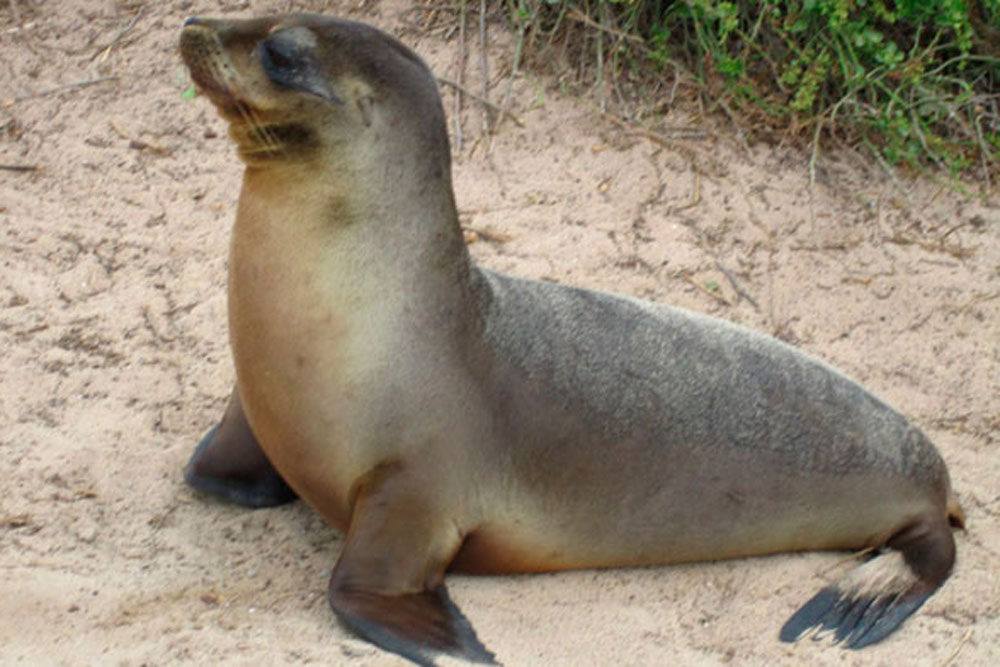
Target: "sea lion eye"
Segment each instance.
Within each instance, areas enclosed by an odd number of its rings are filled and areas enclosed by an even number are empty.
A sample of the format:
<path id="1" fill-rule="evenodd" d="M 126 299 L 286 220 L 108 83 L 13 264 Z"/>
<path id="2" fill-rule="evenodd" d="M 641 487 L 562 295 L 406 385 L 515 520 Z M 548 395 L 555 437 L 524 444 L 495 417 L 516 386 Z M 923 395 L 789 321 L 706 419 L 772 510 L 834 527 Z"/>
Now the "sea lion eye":
<path id="1" fill-rule="evenodd" d="M 298 48 L 284 40 L 272 38 L 260 44 L 259 55 L 263 67 L 271 79 L 279 83 L 285 83 L 284 79 L 297 67 Z"/>
<path id="2" fill-rule="evenodd" d="M 331 88 L 322 70 L 317 64 L 315 56 L 316 39 L 313 33 L 304 27 L 294 27 L 280 30 L 258 44 L 254 52 L 268 78 L 274 83 L 282 87 L 309 93 L 336 104 L 342 103 Z"/>

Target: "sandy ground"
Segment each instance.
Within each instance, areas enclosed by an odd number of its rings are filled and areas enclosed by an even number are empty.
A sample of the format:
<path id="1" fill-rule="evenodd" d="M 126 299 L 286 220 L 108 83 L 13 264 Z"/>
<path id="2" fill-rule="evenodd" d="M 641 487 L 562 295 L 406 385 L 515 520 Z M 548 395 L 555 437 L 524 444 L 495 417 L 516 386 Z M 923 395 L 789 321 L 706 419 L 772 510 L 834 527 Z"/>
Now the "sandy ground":
<path id="1" fill-rule="evenodd" d="M 261 13 L 293 6 L 360 17 L 401 34 L 441 74 L 455 78 L 455 40 L 406 28 L 405 2 L 142 2 L 21 0 L 0 4 L 0 165 L 38 165 L 37 171 L 0 170 L 0 647 L 3 664 L 402 664 L 337 627 L 324 600 L 327 579 L 342 539 L 302 504 L 250 512 L 201 498 L 183 485 L 180 472 L 194 444 L 220 414 L 233 377 L 227 341 L 224 288 L 227 241 L 241 172 L 223 125 L 204 99 L 181 99 L 189 83 L 174 49 L 181 19 L 193 13 Z M 778 335 L 846 370 L 915 420 L 939 444 L 968 515 L 969 532 L 958 536 L 959 561 L 948 584 L 889 642 L 854 654 L 815 641 L 783 646 L 775 637 L 783 620 L 843 567 L 837 554 L 794 555 L 633 571 L 580 572 L 538 576 L 449 579 L 450 589 L 487 644 L 506 665 L 801 664 L 1000 665 L 1000 440 L 1000 198 L 971 185 L 962 193 L 929 179 L 893 185 L 878 166 L 851 154 L 822 156 L 811 197 L 806 156 L 765 146 L 745 151 L 726 126 L 705 124 L 706 137 L 665 147 L 601 118 L 590 103 L 562 95 L 558 82 L 528 74 L 517 79 L 512 100 L 525 127 L 501 123 L 487 155 L 479 106 L 469 102 L 463 112 L 465 145 L 455 157 L 456 190 L 463 224 L 479 233 L 471 251 L 484 265 L 520 275 L 619 291 L 700 310 Z M 503 94 L 510 39 L 494 24 L 489 51 L 494 99 Z M 51 92 L 58 86 L 102 77 L 108 81 Z M 690 121 L 679 108 L 663 121 L 674 126 Z"/>

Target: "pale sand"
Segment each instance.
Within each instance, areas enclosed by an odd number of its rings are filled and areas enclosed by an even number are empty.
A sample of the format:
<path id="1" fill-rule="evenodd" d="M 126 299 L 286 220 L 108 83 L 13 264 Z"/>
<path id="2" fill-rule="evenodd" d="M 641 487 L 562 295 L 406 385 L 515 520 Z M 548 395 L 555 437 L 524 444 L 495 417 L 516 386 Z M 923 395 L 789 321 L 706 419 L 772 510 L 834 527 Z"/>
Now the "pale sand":
<path id="1" fill-rule="evenodd" d="M 195 13 L 262 13 L 288 7 L 288 1 L 147 3 L 142 17 L 106 55 L 93 56 L 127 25 L 132 15 L 110 0 L 17 0 L 26 30 L 14 33 L 9 2 L 0 4 L 0 164 L 39 164 L 37 173 L 0 171 L 0 383 L 0 572 L 0 662 L 32 664 L 403 664 L 339 628 L 327 607 L 324 590 L 342 539 L 303 504 L 252 512 L 207 500 L 184 487 L 180 472 L 195 443 L 220 414 L 234 375 L 227 345 L 224 286 L 227 244 L 241 170 L 222 123 L 206 100 L 180 98 L 189 81 L 174 49 L 181 19 Z M 515 577 L 449 577 L 449 587 L 487 645 L 507 665 L 815 664 L 820 665 L 947 664 L 1000 665 L 1000 525 L 1000 210 L 997 195 L 968 199 L 932 180 L 904 181 L 904 198 L 876 164 L 849 154 L 821 157 L 810 208 L 807 154 L 761 146 L 745 152 L 726 123 L 708 122 L 708 137 L 665 148 L 599 117 L 591 103 L 564 96 L 556 80 L 525 73 L 516 81 L 512 101 L 525 126 L 502 122 L 486 156 L 478 104 L 464 106 L 465 147 L 455 158 L 455 179 L 463 225 L 492 234 L 470 246 L 482 264 L 510 273 L 623 292 L 703 311 L 779 335 L 847 371 L 915 420 L 940 447 L 968 516 L 969 533 L 960 535 L 954 576 L 897 634 L 879 646 L 855 654 L 810 641 L 791 647 L 776 640 L 782 622 L 828 580 L 843 571 L 842 554 L 789 555 L 678 567 Z M 396 31 L 442 74 L 455 78 L 456 43 L 403 28 L 400 0 L 380 2 L 292 3 L 298 8 L 329 8 Z M 512 51 L 508 34 L 491 26 L 492 98 L 502 97 Z M 118 77 L 110 82 L 11 103 L 14 98 L 97 76 Z M 479 89 L 475 31 L 470 30 L 469 85 Z M 683 125 L 690 118 L 677 109 L 664 122 Z M 741 297 L 721 266 L 756 303 Z M 453 91 L 445 89 L 446 109 L 453 110 Z"/>

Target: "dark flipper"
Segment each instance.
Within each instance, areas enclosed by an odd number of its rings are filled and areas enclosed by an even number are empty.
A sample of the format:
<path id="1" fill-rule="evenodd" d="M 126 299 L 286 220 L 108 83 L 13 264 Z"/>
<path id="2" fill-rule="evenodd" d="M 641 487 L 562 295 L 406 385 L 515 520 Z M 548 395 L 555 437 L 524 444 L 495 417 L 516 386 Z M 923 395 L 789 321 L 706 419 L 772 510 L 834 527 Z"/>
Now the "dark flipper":
<path id="1" fill-rule="evenodd" d="M 852 649 L 858 649 L 877 643 L 892 633 L 930 597 L 949 575 L 955 556 L 954 542 L 946 521 L 919 521 L 901 531 L 887 543 L 892 550 L 878 555 L 857 568 L 835 584 L 824 588 L 797 611 L 783 626 L 779 636 L 783 642 L 793 642 L 816 628 L 816 638 L 822 638 L 833 631 L 833 641 Z"/>
<path id="2" fill-rule="evenodd" d="M 270 463 L 253 434 L 242 410 L 238 393 L 235 386 L 221 421 L 209 431 L 199 443 L 184 470 L 184 476 L 186 483 L 198 490 L 246 507 L 259 508 L 280 505 L 295 500 L 297 496 Z"/>
<path id="3" fill-rule="evenodd" d="M 368 592 L 330 589 L 330 603 L 342 623 L 357 635 L 382 648 L 402 656 L 421 666 L 434 666 L 433 655 L 442 653 L 455 655 L 475 663 L 495 664 L 494 655 L 486 649 L 478 639 L 470 623 L 450 598 L 445 587 L 441 585 L 434 589 L 418 593 L 389 596 Z"/>
<path id="4" fill-rule="evenodd" d="M 918 586 L 902 594 L 850 596 L 832 585 L 823 589 L 792 616 L 782 628 L 780 635 L 782 641 L 793 642 L 810 629 L 819 628 L 816 638 L 820 639 L 826 636 L 830 630 L 834 630 L 833 639 L 835 643 L 842 643 L 846 648 L 857 649 L 879 642 L 894 631 L 932 595 L 934 590 L 923 590 Z"/>
<path id="5" fill-rule="evenodd" d="M 494 657 L 478 639 L 470 623 L 450 598 L 443 584 L 444 571 L 460 546 L 461 538 L 454 522 L 442 508 L 448 504 L 435 502 L 427 496 L 437 491 L 411 479 L 403 465 L 382 465 L 358 483 L 346 544 L 330 580 L 328 599 L 332 610 L 347 628 L 369 642 L 424 666 L 432 666 L 436 655 L 448 654 L 476 663 L 495 664 Z"/>

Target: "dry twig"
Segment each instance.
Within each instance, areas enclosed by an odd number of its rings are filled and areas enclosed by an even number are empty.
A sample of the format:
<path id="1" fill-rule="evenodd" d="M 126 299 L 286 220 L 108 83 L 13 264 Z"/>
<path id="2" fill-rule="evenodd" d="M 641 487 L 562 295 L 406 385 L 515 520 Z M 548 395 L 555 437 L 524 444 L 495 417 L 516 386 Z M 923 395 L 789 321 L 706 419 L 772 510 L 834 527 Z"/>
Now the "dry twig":
<path id="1" fill-rule="evenodd" d="M 124 28 L 122 28 L 106 46 L 100 48 L 90 57 L 91 62 L 101 56 L 102 62 L 109 56 L 111 51 L 132 29 L 144 13 L 146 6 L 142 4 L 135 15 Z"/>
<path id="2" fill-rule="evenodd" d="M 818 573 L 820 577 L 824 577 L 830 572 L 840 567 L 844 564 L 853 561 L 859 560 L 866 557 L 875 551 L 875 547 L 866 547 L 858 551 L 842 557 L 837 560 L 829 566 Z"/>
<path id="3" fill-rule="evenodd" d="M 50 95 L 69 90 L 87 87 L 108 81 L 117 80 L 118 76 L 108 76 L 85 80 L 62 85 L 36 93 L 32 93 L 19 96 L 8 102 L 7 106 L 31 99 L 46 97 Z"/>
<path id="4" fill-rule="evenodd" d="M 36 171 L 40 169 L 39 165 L 33 164 L 0 164 L 0 170 L 19 172 L 29 172 Z"/>
<path id="5" fill-rule="evenodd" d="M 466 55 L 466 37 L 465 33 L 466 23 L 466 0 L 461 1 L 459 16 L 459 47 L 457 67 L 458 86 L 455 93 L 453 118 L 455 126 L 456 153 L 461 153 L 463 142 L 463 131 L 461 119 L 462 101 Z"/>
<path id="6" fill-rule="evenodd" d="M 462 226 L 463 231 L 467 232 L 472 234 L 474 239 L 482 239 L 485 241 L 500 244 L 504 244 L 513 240 L 513 236 L 507 233 L 494 230 L 488 227 L 484 228 L 466 226 Z"/>
<path id="7" fill-rule="evenodd" d="M 716 260 L 715 264 L 718 270 L 727 278 L 737 295 L 749 302 L 756 310 L 760 310 L 759 305 L 755 299 L 745 290 L 737 280 L 734 274 L 730 271 L 720 262 Z"/>
<path id="8" fill-rule="evenodd" d="M 681 275 L 683 279 L 694 286 L 700 291 L 726 306 L 732 306 L 731 302 L 724 296 L 708 288 L 700 283 L 692 275 L 685 273 Z"/>
<path id="9" fill-rule="evenodd" d="M 508 110 L 514 82 L 519 70 L 523 52 L 527 26 L 533 22 L 537 14 L 538 8 L 534 5 L 532 15 L 527 24 L 521 21 L 518 32 L 518 37 L 515 48 L 514 59 L 509 76 L 505 93 L 500 106 L 503 110 Z M 503 111 L 497 126 L 507 112 Z"/>
<path id="10" fill-rule="evenodd" d="M 436 76 L 438 82 L 442 84 L 447 85 L 461 91 L 463 93 L 495 111 L 508 117 L 520 127 L 525 127 L 524 123 L 518 116 L 483 97 L 482 96 L 467 89 L 456 82 L 444 77 Z"/>
<path id="11" fill-rule="evenodd" d="M 682 152 L 690 158 L 694 158 L 694 151 L 683 145 L 676 142 L 679 140 L 688 139 L 695 140 L 707 138 L 707 132 L 696 128 L 676 127 L 671 129 L 682 136 L 670 137 L 647 129 L 629 122 L 612 113 L 606 112 L 600 112 L 602 116 L 631 133 L 639 135 L 665 147 Z"/>
<path id="12" fill-rule="evenodd" d="M 480 0 L 479 33 L 480 63 L 482 82 L 483 124 L 484 133 L 488 135 L 492 133 L 492 124 L 489 110 L 496 106 L 489 102 L 489 77 L 487 55 L 486 12 L 486 0 Z"/>
<path id="13" fill-rule="evenodd" d="M 583 24 L 600 32 L 603 32 L 621 39 L 633 42 L 637 45 L 645 48 L 645 44 L 644 40 L 636 35 L 630 34 L 597 22 L 574 7 L 570 11 L 567 15 L 568 18 Z"/>
<path id="14" fill-rule="evenodd" d="M 942 667 L 947 667 L 955 661 L 964 645 L 967 643 L 973 634 L 974 628 L 970 627 L 963 636 L 951 654 L 942 665 Z"/>
<path id="15" fill-rule="evenodd" d="M 109 125 L 113 131 L 121 137 L 129 142 L 129 147 L 135 149 L 140 150 L 149 149 L 156 153 L 163 155 L 171 152 L 167 148 L 135 137 L 126 132 L 117 125 L 113 120 L 109 120 Z"/>

